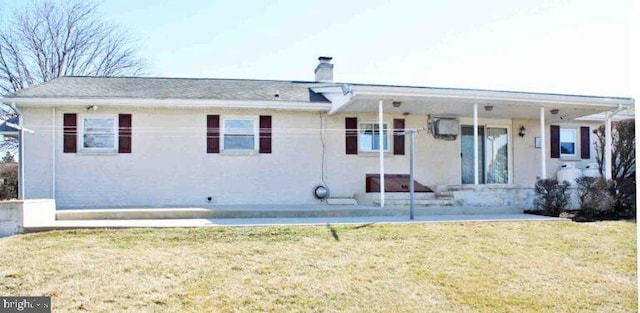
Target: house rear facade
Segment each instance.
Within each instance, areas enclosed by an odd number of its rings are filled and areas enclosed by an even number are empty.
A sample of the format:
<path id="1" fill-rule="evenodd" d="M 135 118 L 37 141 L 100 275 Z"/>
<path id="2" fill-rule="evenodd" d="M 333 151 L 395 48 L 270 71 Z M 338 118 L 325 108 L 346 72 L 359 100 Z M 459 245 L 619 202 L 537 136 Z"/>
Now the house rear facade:
<path id="1" fill-rule="evenodd" d="M 415 130 L 415 181 L 434 191 L 467 186 L 488 186 L 530 190 L 540 177 L 553 177 L 564 163 L 583 168 L 596 161 L 594 128 L 604 123 L 593 114 L 611 114 L 633 107 L 633 99 L 464 89 L 333 83 L 331 58 L 321 58 L 314 82 L 287 81 L 121 77 L 64 77 L 17 92 L 1 100 L 19 109 L 23 128 L 22 197 L 26 199 L 55 199 L 59 208 L 202 206 L 236 204 L 323 204 L 312 192 L 317 185 L 327 186 L 331 197 L 352 198 L 363 204 L 372 204 L 380 197 L 378 176 L 384 181 L 385 191 L 399 191 L 407 186 L 392 186 L 394 175 L 401 177 L 409 173 L 410 143 L 406 130 Z"/>

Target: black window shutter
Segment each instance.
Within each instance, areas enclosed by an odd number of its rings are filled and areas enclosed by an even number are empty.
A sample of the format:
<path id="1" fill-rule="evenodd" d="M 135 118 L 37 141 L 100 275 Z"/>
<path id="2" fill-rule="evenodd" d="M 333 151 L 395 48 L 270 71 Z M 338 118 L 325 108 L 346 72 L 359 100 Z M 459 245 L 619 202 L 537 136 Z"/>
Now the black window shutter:
<path id="1" fill-rule="evenodd" d="M 550 157 L 553 158 L 560 158 L 560 127 L 557 125 L 550 125 Z"/>
<path id="2" fill-rule="evenodd" d="M 77 114 L 70 113 L 68 114 L 63 114 L 63 153 L 77 153 Z"/>
<path id="3" fill-rule="evenodd" d="M 132 153 L 132 114 L 119 114 L 119 137 L 118 141 L 119 145 L 118 149 L 118 153 Z"/>
<path id="4" fill-rule="evenodd" d="M 357 118 L 351 117 L 346 117 L 345 120 L 345 150 L 346 154 L 352 154 L 350 155 L 358 154 L 358 125 Z"/>
<path id="5" fill-rule="evenodd" d="M 263 116 L 262 114 L 259 118 L 259 153 L 268 153 L 266 154 L 272 153 L 272 116 Z"/>
<path id="6" fill-rule="evenodd" d="M 207 115 L 207 153 L 220 153 L 220 115 Z"/>
<path id="7" fill-rule="evenodd" d="M 394 133 L 393 140 L 393 146 L 394 144 L 393 151 L 394 155 L 405 155 L 405 136 L 399 133 L 404 132 L 405 124 L 405 119 L 394 119 L 393 122 Z"/>
<path id="8" fill-rule="evenodd" d="M 590 159 L 590 127 L 586 127 L 582 126 L 584 127 L 580 127 L 580 135 L 581 155 L 581 159 Z"/>

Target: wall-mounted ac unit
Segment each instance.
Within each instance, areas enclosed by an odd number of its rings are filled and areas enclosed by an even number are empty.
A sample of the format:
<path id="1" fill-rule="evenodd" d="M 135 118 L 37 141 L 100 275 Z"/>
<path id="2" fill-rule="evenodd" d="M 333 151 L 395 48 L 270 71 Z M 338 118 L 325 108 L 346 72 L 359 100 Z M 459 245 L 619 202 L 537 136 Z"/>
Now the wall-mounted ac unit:
<path id="1" fill-rule="evenodd" d="M 459 132 L 459 123 L 457 119 L 451 118 L 436 118 L 432 124 L 432 132 L 435 138 L 446 140 L 456 140 L 457 136 Z"/>

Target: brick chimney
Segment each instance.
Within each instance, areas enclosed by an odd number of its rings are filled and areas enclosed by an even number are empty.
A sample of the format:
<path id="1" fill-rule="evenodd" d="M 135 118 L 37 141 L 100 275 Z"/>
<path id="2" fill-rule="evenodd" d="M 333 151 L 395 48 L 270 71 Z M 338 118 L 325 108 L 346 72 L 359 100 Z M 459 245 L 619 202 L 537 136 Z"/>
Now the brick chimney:
<path id="1" fill-rule="evenodd" d="M 315 69 L 314 74 L 315 72 L 315 82 L 333 82 L 333 69 L 334 65 L 330 63 L 333 57 L 320 56 L 318 59 L 319 63 Z"/>

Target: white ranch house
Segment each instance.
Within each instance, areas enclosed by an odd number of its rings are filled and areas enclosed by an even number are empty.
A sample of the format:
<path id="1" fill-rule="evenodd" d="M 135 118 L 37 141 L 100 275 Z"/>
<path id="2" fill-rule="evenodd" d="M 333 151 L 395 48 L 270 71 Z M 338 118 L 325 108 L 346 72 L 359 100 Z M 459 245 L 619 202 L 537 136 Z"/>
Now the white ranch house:
<path id="1" fill-rule="evenodd" d="M 533 186 L 538 178 L 554 177 L 563 163 L 573 163 L 578 169 L 596 161 L 594 128 L 613 119 L 622 111 L 633 112 L 634 99 L 627 98 L 466 89 L 376 85 L 333 82 L 333 64 L 322 56 L 315 71 L 316 81 L 271 81 L 267 80 L 122 77 L 64 77 L 8 95 L 1 101 L 15 107 L 20 114 L 21 142 L 20 199 L 54 199 L 58 208 L 179 207 L 268 204 L 287 205 L 304 205 L 328 203 L 354 203 L 379 206 L 406 205 L 409 187 L 410 139 L 406 131 L 415 130 L 415 177 L 418 200 L 448 199 L 449 205 L 530 207 Z M 329 199 L 321 200 L 314 196 L 314 188 L 319 185 L 329 188 Z M 608 162 L 604 175 L 611 176 Z"/>

